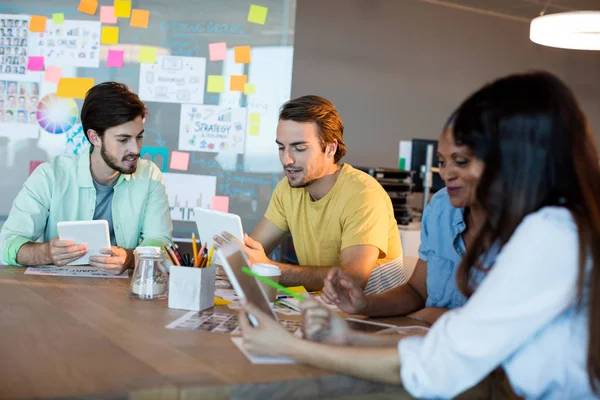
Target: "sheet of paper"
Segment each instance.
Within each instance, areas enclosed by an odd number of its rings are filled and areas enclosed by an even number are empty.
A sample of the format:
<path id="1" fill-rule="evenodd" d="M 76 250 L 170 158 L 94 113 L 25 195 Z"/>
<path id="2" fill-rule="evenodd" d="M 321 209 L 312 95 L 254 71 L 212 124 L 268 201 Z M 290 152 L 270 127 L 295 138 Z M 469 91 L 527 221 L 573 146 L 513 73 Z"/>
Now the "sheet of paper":
<path id="1" fill-rule="evenodd" d="M 117 18 L 114 13 L 114 6 L 101 6 L 100 9 L 100 22 L 103 24 L 116 24 L 117 22 Z"/>
<path id="2" fill-rule="evenodd" d="M 45 31 L 47 22 L 47 17 L 45 16 L 33 15 L 30 18 L 29 27 L 29 31 L 33 32 L 37 32 L 40 33 Z"/>
<path id="3" fill-rule="evenodd" d="M 139 95 L 142 100 L 166 103 L 189 103 L 202 104 L 204 100 L 205 74 L 206 66 L 206 58 L 199 57 L 157 56 L 155 64 L 140 64 Z"/>
<path id="4" fill-rule="evenodd" d="M 52 16 L 52 20 L 55 25 L 59 25 L 64 23 L 64 13 L 53 13 Z"/>
<path id="5" fill-rule="evenodd" d="M 31 42 L 28 37 L 38 35 L 37 33 L 27 32 L 26 28 L 29 23 L 29 15 L 0 14 L 0 26 L 7 26 L 13 23 L 21 28 L 15 28 L 14 37 L 9 37 L 5 36 L 0 39 L 4 41 L 3 55 L 0 55 L 0 79 L 9 79 L 14 76 L 17 80 L 24 78 L 29 79 L 32 73 L 35 77 L 36 73 L 27 72 L 28 55 L 40 55 L 30 50 L 30 46 Z M 0 118 L 0 122 L 2 122 L 3 118 Z"/>
<path id="6" fill-rule="evenodd" d="M 150 14 L 149 10 L 133 9 L 131 15 L 130 26 L 138 28 L 144 28 L 144 29 L 148 27 Z"/>
<path id="7" fill-rule="evenodd" d="M 157 55 L 157 50 L 155 47 L 147 46 L 142 46 L 139 51 L 138 61 L 141 63 L 155 64 L 156 62 Z"/>
<path id="8" fill-rule="evenodd" d="M 121 18 L 129 18 L 131 15 L 131 1 L 129 0 L 115 0 L 114 3 L 115 16 Z"/>
<path id="9" fill-rule="evenodd" d="M 246 108 L 208 105 L 183 104 L 181 107 L 179 141 L 179 150 L 219 153 L 240 154 L 244 153 L 246 126 Z"/>
<path id="10" fill-rule="evenodd" d="M 214 196 L 212 200 L 212 210 L 221 211 L 227 213 L 229 212 L 229 204 L 230 198 L 227 196 Z"/>
<path id="11" fill-rule="evenodd" d="M 80 277 L 103 278 L 117 278 L 126 279 L 130 276 L 126 273 L 119 275 L 114 275 L 90 266 L 63 267 L 59 267 L 52 265 L 46 265 L 48 266 L 28 267 L 25 272 L 26 275 L 38 275 L 61 276 Z"/>
<path id="12" fill-rule="evenodd" d="M 252 364 L 295 364 L 295 361 L 293 359 L 282 357 L 275 357 L 255 355 L 248 353 L 243 344 L 243 338 L 238 336 L 232 336 L 231 339 L 236 346 L 246 357 Z"/>
<path id="13" fill-rule="evenodd" d="M 122 68 L 124 64 L 124 51 L 122 50 L 108 50 L 108 54 L 106 64 L 109 68 L 110 67 Z"/>
<path id="14" fill-rule="evenodd" d="M 190 154 L 185 152 L 173 151 L 171 154 L 170 168 L 183 171 L 187 171 L 189 167 Z"/>
<path id="15" fill-rule="evenodd" d="M 244 86 L 244 94 L 248 95 L 255 94 L 256 94 L 256 89 L 255 84 L 251 84 L 247 83 Z"/>
<path id="16" fill-rule="evenodd" d="M 247 81 L 247 75 L 231 75 L 230 80 L 230 91 L 244 92 L 244 87 Z"/>
<path id="17" fill-rule="evenodd" d="M 43 71 L 44 69 L 44 57 L 42 56 L 29 56 L 28 59 L 27 69 L 33 71 Z"/>
<path id="18" fill-rule="evenodd" d="M 60 79 L 57 90 L 57 96 L 62 97 L 84 99 L 87 92 L 90 89 L 94 86 L 94 78 L 64 78 L 64 77 Z"/>
<path id="19" fill-rule="evenodd" d="M 226 42 L 216 42 L 218 43 L 213 43 L 209 44 L 209 57 L 210 61 L 219 61 L 226 60 L 227 56 L 227 49 Z"/>
<path id="20" fill-rule="evenodd" d="M 36 113 L 39 101 L 40 86 L 39 82 L 10 80 L 3 80 L 0 76 L 0 137 L 6 137 L 17 139 L 38 138 L 39 134 L 39 127 Z M 10 77 L 12 75 L 2 75 Z M 23 76 L 18 77 L 23 79 Z"/>
<path id="21" fill-rule="evenodd" d="M 250 7 L 247 20 L 249 21 L 247 22 L 263 25 L 265 24 L 268 12 L 268 8 L 262 6 L 251 4 Z"/>
<path id="22" fill-rule="evenodd" d="M 44 56 L 46 65 L 50 65 L 64 67 L 83 67 L 98 68 L 100 65 L 100 44 L 101 22 L 95 21 L 65 20 L 63 24 L 56 25 L 51 19 L 47 23 L 46 34 L 30 34 L 30 50 L 32 55 L 39 55 Z"/>
<path id="23" fill-rule="evenodd" d="M 210 209 L 212 199 L 215 195 L 216 189 L 216 176 L 209 176 L 174 173 L 163 173 L 163 178 L 165 183 L 170 209 L 172 219 L 176 221 L 195 221 L 194 216 L 194 208 L 198 207 Z"/>
<path id="24" fill-rule="evenodd" d="M 80 12 L 91 15 L 95 15 L 98 5 L 98 4 L 97 0 L 81 0 L 77 9 Z"/>
<path id="25" fill-rule="evenodd" d="M 235 63 L 250 63 L 251 61 L 251 47 L 249 46 L 235 46 L 234 49 L 234 57 Z"/>
<path id="26" fill-rule="evenodd" d="M 119 29 L 118 27 L 108 26 L 103 26 L 102 28 L 101 39 L 101 43 L 104 44 L 118 44 L 119 36 Z"/>

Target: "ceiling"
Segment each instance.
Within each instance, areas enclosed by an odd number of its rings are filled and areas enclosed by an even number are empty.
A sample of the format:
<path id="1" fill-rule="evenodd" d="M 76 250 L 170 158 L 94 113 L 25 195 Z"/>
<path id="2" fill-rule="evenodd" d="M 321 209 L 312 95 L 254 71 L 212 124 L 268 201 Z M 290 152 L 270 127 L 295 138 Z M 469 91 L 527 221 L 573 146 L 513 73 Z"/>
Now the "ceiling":
<path id="1" fill-rule="evenodd" d="M 475 11 L 497 14 L 499 16 L 511 17 L 517 19 L 531 19 L 540 15 L 541 11 L 547 6 L 545 14 L 582 10 L 596 10 L 600 11 L 600 0 L 501 0 L 421 0 L 428 2 Z"/>

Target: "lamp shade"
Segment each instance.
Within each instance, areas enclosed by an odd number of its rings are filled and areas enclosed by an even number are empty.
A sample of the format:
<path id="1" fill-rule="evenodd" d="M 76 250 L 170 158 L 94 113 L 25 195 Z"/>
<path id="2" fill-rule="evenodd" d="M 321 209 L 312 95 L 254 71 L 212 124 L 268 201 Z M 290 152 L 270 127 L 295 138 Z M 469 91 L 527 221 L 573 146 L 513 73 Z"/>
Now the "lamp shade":
<path id="1" fill-rule="evenodd" d="M 530 40 L 541 45 L 560 48 L 584 50 L 600 50 L 600 11 L 576 11 L 572 12 L 568 12 L 545 15 L 532 19 L 530 26 Z"/>

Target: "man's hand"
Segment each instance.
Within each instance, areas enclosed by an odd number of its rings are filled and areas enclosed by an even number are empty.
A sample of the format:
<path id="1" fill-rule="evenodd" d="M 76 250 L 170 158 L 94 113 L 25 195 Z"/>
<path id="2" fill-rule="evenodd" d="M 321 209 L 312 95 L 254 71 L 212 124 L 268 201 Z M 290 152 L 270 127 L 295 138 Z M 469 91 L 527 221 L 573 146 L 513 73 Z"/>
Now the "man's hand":
<path id="1" fill-rule="evenodd" d="M 303 332 L 305 338 L 312 341 L 335 345 L 350 345 L 351 341 L 351 330 L 344 319 L 337 314 L 330 310 L 322 304 L 310 298 L 300 304 L 303 316 Z"/>
<path id="2" fill-rule="evenodd" d="M 237 242 L 240 247 L 242 248 L 249 258 L 250 264 L 261 263 L 273 263 L 266 255 L 263 246 L 257 241 L 256 241 L 246 234 L 244 234 L 244 244 L 239 240 L 227 232 L 223 232 L 221 236 L 215 236 L 214 239 L 218 246 L 221 246 L 226 243 L 231 242 Z"/>
<path id="3" fill-rule="evenodd" d="M 368 299 L 364 294 L 363 290 L 349 275 L 338 268 L 333 268 L 328 273 L 324 280 L 323 291 L 321 298 L 326 304 L 334 304 L 341 310 L 349 314 L 360 314 L 364 311 L 368 304 Z"/>
<path id="4" fill-rule="evenodd" d="M 104 270 L 115 275 L 119 275 L 129 268 L 130 261 L 128 258 L 128 253 L 123 247 L 113 246 L 112 247 L 101 250 L 101 254 L 106 254 L 106 256 L 93 256 L 89 258 L 90 265 Z"/>
<path id="5" fill-rule="evenodd" d="M 60 266 L 64 266 L 78 259 L 87 253 L 88 249 L 87 244 L 76 244 L 72 241 L 66 240 L 61 240 L 58 238 L 54 238 L 51 242 L 47 243 L 47 254 L 53 265 Z"/>

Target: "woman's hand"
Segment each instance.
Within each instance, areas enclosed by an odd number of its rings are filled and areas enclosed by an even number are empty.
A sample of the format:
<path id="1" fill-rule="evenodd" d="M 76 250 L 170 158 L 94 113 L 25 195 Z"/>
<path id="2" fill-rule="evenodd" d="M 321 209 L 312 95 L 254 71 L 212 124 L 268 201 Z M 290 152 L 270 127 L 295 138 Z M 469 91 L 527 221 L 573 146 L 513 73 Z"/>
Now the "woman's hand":
<path id="1" fill-rule="evenodd" d="M 344 319 L 337 314 L 318 302 L 312 299 L 309 299 L 299 304 L 303 314 L 303 330 L 305 338 L 312 341 L 317 342 L 335 345 L 349 345 L 351 340 L 351 331 Z"/>
<path id="2" fill-rule="evenodd" d="M 244 303 L 244 309 L 239 314 L 239 321 L 245 348 L 252 354 L 271 356 L 282 356 L 291 357 L 293 353 L 293 344 L 300 339 L 296 338 L 290 333 L 277 321 L 270 316 L 264 313 L 251 303 Z M 251 314 L 258 322 L 258 326 L 254 327 L 250 322 L 246 313 Z"/>

